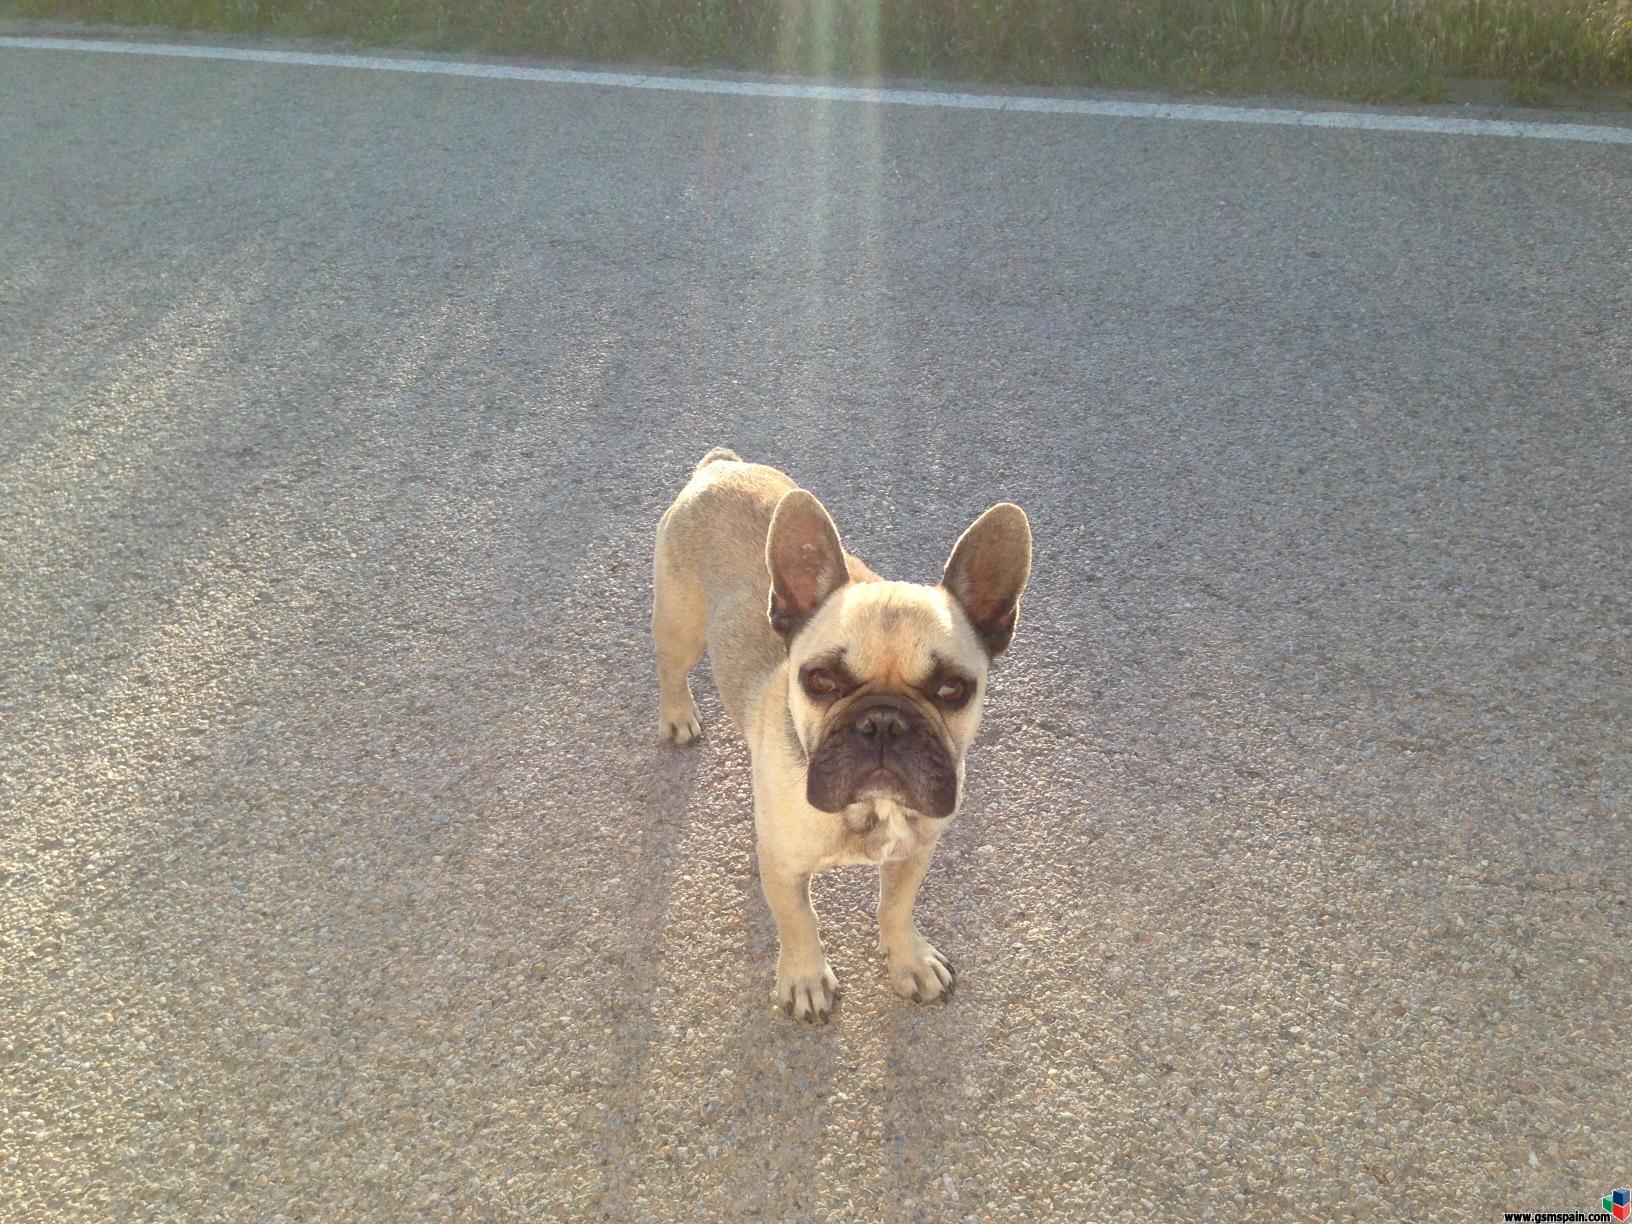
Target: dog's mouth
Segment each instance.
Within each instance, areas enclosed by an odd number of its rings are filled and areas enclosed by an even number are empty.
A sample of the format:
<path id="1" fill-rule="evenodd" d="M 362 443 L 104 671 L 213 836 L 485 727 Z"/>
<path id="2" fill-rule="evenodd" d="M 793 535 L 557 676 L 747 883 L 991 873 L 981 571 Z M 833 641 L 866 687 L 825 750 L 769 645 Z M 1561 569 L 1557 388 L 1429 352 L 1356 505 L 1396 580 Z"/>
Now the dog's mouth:
<path id="1" fill-rule="evenodd" d="M 887 766 L 880 765 L 867 772 L 859 781 L 857 788 L 858 796 L 877 794 L 893 794 L 905 792 L 906 784 L 898 774 Z"/>
<path id="2" fill-rule="evenodd" d="M 875 724 L 867 723 L 865 705 L 850 712 L 843 723 L 826 732 L 810 758 L 807 779 L 807 800 L 817 809 L 836 814 L 851 805 L 872 798 L 887 798 L 918 814 L 940 818 L 952 815 L 958 801 L 958 771 L 953 753 L 941 735 L 904 702 L 890 701 L 886 708 L 900 716 L 891 726 L 888 742 L 880 742 Z M 870 704 L 883 707 L 884 698 Z"/>

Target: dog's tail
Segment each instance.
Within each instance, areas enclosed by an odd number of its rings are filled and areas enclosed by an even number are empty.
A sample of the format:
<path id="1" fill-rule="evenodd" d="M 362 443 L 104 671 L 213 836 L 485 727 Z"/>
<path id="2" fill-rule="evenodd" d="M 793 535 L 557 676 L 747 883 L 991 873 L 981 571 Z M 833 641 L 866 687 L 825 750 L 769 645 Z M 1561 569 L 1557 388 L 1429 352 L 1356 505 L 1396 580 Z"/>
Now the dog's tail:
<path id="1" fill-rule="evenodd" d="M 719 461 L 744 462 L 739 454 L 729 448 L 717 447 L 712 449 L 699 461 L 694 470 L 694 475 L 710 464 Z"/>

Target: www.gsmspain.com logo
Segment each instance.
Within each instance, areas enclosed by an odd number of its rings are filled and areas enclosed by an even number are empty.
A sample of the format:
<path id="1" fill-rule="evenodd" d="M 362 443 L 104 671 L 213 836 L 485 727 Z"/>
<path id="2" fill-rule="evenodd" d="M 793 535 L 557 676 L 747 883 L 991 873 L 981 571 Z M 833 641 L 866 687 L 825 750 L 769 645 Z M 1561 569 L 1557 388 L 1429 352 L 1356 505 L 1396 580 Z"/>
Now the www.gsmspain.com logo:
<path id="1" fill-rule="evenodd" d="M 1610 1213 L 1616 1221 L 1626 1221 L 1632 1212 L 1632 1189 L 1626 1188 L 1618 1188 L 1602 1198 L 1603 1210 Z"/>

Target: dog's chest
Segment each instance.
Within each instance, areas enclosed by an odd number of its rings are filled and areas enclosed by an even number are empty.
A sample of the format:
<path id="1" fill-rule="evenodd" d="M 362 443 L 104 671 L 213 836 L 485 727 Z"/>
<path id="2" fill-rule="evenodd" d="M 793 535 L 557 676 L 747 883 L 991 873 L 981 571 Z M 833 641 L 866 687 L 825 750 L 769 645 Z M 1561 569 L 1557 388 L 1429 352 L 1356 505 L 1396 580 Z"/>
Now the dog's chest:
<path id="1" fill-rule="evenodd" d="M 865 800 L 846 809 L 842 815 L 842 824 L 829 854 L 824 857 L 820 867 L 869 864 L 873 865 L 908 858 L 925 844 L 923 819 L 888 799 L 878 798 Z"/>

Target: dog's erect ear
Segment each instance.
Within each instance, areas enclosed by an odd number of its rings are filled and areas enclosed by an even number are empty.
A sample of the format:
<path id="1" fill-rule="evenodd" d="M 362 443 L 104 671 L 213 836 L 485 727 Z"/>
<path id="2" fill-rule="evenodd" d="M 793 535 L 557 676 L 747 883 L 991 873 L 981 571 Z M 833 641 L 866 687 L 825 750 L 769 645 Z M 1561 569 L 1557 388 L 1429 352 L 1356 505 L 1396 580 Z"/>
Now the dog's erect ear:
<path id="1" fill-rule="evenodd" d="M 832 592 L 849 580 L 847 565 L 835 524 L 817 498 L 802 488 L 786 492 L 775 508 L 767 536 L 766 559 L 772 582 L 769 615 L 773 629 L 789 638 Z"/>
<path id="2" fill-rule="evenodd" d="M 1001 502 L 987 510 L 959 538 L 944 569 L 942 584 L 960 604 L 992 657 L 1009 645 L 1017 621 L 1019 601 L 1027 583 L 1031 565 L 1031 534 L 1026 514 L 1016 505 Z"/>

